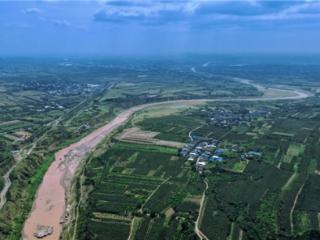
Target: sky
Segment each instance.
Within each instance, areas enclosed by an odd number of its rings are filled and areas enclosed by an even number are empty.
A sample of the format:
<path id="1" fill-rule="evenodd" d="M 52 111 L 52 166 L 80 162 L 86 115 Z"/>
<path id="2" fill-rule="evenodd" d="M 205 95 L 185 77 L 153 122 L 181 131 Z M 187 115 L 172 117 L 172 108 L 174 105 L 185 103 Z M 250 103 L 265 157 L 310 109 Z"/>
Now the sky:
<path id="1" fill-rule="evenodd" d="M 316 54 L 320 53 L 320 0 L 308 0 L 300 1 L 290 0 L 284 1 L 276 0 L 272 1 L 260 0 L 148 0 L 94 0 L 71 1 L 62 0 L 6 1 L 0 0 L 0 55 L 19 55 L 23 56 L 32 55 L 116 55 L 173 54 L 196 53 L 202 54 L 215 53 L 283 53 Z"/>

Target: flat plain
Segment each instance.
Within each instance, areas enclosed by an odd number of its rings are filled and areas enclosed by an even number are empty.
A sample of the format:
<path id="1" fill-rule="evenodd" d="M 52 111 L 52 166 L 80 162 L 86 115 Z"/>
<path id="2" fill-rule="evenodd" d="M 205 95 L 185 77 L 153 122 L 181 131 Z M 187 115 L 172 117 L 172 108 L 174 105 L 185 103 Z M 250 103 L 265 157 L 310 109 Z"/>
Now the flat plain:
<path id="1" fill-rule="evenodd" d="M 96 59 L 92 62 L 85 59 L 72 59 L 73 64 L 66 65 L 59 59 L 23 64 L 15 59 L 1 60 L 0 95 L 1 102 L 0 133 L 0 170 L 1 176 L 0 239 L 19 239 L 26 220 L 30 215 L 35 197 L 47 171 L 53 162 L 55 153 L 79 141 L 91 133 L 109 123 L 122 112 L 133 107 L 151 104 L 148 108 L 139 109 L 118 128 L 78 160 L 73 178 L 68 180 L 70 185 L 66 190 L 68 213 L 61 226 L 61 239 L 284 239 L 310 239 L 319 235 L 319 202 L 317 198 L 320 172 L 318 155 L 319 135 L 319 85 L 316 80 L 317 68 L 302 64 L 297 68 L 285 65 L 273 72 L 272 63 L 259 65 L 249 57 L 245 66 L 232 65 L 238 58 L 230 58 L 228 63 L 214 56 L 216 63 L 203 68 L 203 62 L 208 62 L 209 55 L 172 62 L 162 59 L 149 61 L 133 59 L 120 60 Z M 309 72 L 308 76 L 302 74 L 301 68 Z M 294 78 L 286 78 L 289 70 Z"/>

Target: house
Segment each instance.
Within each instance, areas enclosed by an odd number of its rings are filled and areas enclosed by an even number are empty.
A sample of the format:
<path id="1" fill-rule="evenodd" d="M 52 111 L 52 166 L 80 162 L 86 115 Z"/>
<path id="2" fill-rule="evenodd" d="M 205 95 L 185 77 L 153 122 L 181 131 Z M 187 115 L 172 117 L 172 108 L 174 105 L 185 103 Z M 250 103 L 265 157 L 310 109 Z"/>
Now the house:
<path id="1" fill-rule="evenodd" d="M 202 161 L 198 161 L 196 164 L 196 166 L 206 166 L 207 163 Z"/>
<path id="2" fill-rule="evenodd" d="M 206 142 L 202 142 L 197 146 L 205 147 L 209 144 Z"/>
<path id="3" fill-rule="evenodd" d="M 242 153 L 240 157 L 241 159 L 242 160 L 246 160 L 244 159 L 253 160 L 260 159 L 262 155 L 260 152 L 254 151 L 251 151 L 247 152 L 243 154 Z"/>
<path id="4" fill-rule="evenodd" d="M 239 147 L 236 145 L 232 145 L 231 150 L 233 152 L 239 152 Z"/>
<path id="5" fill-rule="evenodd" d="M 197 161 L 199 162 L 196 163 L 196 170 L 200 172 L 201 173 L 202 173 L 206 165 L 206 162 Z"/>
<path id="6" fill-rule="evenodd" d="M 222 148 L 217 148 L 219 149 L 216 149 L 214 153 L 217 155 L 220 155 L 224 153 L 226 151 Z"/>
<path id="7" fill-rule="evenodd" d="M 211 144 L 218 145 L 220 141 L 216 139 L 213 139 L 211 142 Z"/>
<path id="8" fill-rule="evenodd" d="M 204 148 L 201 146 L 197 146 L 196 149 L 198 150 L 202 150 Z"/>
<path id="9" fill-rule="evenodd" d="M 192 151 L 189 155 L 189 156 L 193 156 L 194 158 L 199 156 L 199 153 L 196 151 Z"/>
<path id="10" fill-rule="evenodd" d="M 212 143 L 211 143 L 207 145 L 207 148 L 216 148 L 217 147 L 216 144 Z"/>
<path id="11" fill-rule="evenodd" d="M 183 148 L 184 149 L 191 150 L 195 145 L 191 143 L 186 144 Z"/>
<path id="12" fill-rule="evenodd" d="M 256 159 L 257 159 L 261 158 L 262 154 L 260 152 L 254 151 L 249 151 L 246 155 L 247 158 Z"/>
<path id="13" fill-rule="evenodd" d="M 208 161 L 208 160 L 210 156 L 210 155 L 206 153 L 202 153 L 199 158 L 200 160 L 204 161 Z"/>
<path id="14" fill-rule="evenodd" d="M 189 151 L 188 149 L 184 148 L 183 148 L 180 153 L 183 157 L 186 157 L 188 155 Z"/>
<path id="15" fill-rule="evenodd" d="M 254 156 L 261 157 L 262 154 L 260 152 L 254 151 L 249 151 L 248 154 Z"/>
<path id="16" fill-rule="evenodd" d="M 223 160 L 223 158 L 219 156 L 215 155 L 213 155 L 209 160 L 209 161 L 214 162 L 222 162 Z"/>
<path id="17" fill-rule="evenodd" d="M 201 144 L 200 142 L 196 148 L 198 150 L 202 150 L 207 147 L 208 143 L 206 142 L 201 142 Z"/>

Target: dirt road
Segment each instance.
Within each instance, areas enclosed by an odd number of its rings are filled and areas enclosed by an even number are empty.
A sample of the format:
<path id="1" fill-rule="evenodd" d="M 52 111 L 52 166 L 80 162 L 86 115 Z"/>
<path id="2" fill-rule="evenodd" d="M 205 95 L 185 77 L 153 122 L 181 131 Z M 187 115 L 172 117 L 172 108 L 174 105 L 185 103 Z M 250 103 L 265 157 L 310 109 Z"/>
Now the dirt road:
<path id="1" fill-rule="evenodd" d="M 4 179 L 4 187 L 1 189 L 0 194 L 0 210 L 2 209 L 5 204 L 7 200 L 6 196 L 8 191 L 10 187 L 12 182 L 11 181 L 10 176 L 12 172 L 17 165 L 22 159 L 31 154 L 36 145 L 36 142 L 32 144 L 31 148 L 28 149 L 28 150 L 24 148 L 19 151 L 15 156 L 15 164 L 7 171 L 3 177 Z"/>
<path id="2" fill-rule="evenodd" d="M 205 189 L 203 193 L 200 205 L 199 213 L 197 219 L 195 223 L 195 232 L 199 238 L 199 239 L 204 240 L 202 239 L 209 240 L 206 236 L 200 229 L 201 218 L 202 218 L 204 210 L 205 201 L 206 195 L 206 191 L 207 191 L 209 186 L 207 180 L 204 180 L 205 185 Z"/>
<path id="3" fill-rule="evenodd" d="M 13 170 L 15 166 L 15 165 L 11 167 L 6 173 L 3 177 L 4 179 L 4 183 L 5 183 L 3 188 L 0 193 L 0 209 L 2 209 L 2 208 L 6 202 L 6 194 L 11 184 L 10 175 Z"/>
<path id="4" fill-rule="evenodd" d="M 78 142 L 73 144 L 68 147 L 63 149 L 56 153 L 55 160 L 48 169 L 38 190 L 31 213 L 25 223 L 22 235 L 25 240 L 37 239 L 34 235 L 39 225 L 49 226 L 53 227 L 53 231 L 51 235 L 46 236 L 44 240 L 59 240 L 60 235 L 62 230 L 62 226 L 61 222 L 64 222 L 67 215 L 66 196 L 66 189 L 69 185 L 80 162 L 84 158 L 86 154 L 95 149 L 98 144 L 114 130 L 127 121 L 135 112 L 148 107 L 163 105 L 182 104 L 192 105 L 204 103 L 210 101 L 220 102 L 231 101 L 260 101 L 283 100 L 289 100 L 305 98 L 310 95 L 302 91 L 294 90 L 292 95 L 266 97 L 238 98 L 205 99 L 189 100 L 180 100 L 147 104 L 136 106 L 124 111 L 111 121 L 104 126 L 96 130 Z"/>

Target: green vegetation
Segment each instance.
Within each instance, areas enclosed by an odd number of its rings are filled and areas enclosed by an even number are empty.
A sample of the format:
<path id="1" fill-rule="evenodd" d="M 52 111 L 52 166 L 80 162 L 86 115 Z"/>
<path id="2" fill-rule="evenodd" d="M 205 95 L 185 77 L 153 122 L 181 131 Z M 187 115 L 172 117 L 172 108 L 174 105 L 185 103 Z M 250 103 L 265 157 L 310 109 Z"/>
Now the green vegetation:
<path id="1" fill-rule="evenodd" d="M 131 144 L 133 143 L 118 143 L 115 147 L 116 149 L 123 150 L 136 150 L 140 151 L 153 152 L 169 154 L 176 155 L 178 154 L 178 150 L 176 148 L 164 147 L 153 145 Z"/>
<path id="2" fill-rule="evenodd" d="M 255 80 L 265 84 L 285 84 L 314 91 L 315 97 L 295 101 L 255 102 L 205 102 L 201 105 L 194 104 L 187 106 L 181 103 L 144 110 L 134 116 L 132 121 L 125 127 L 137 126 L 144 130 L 159 132 L 157 138 L 170 141 L 189 142 L 189 134 L 202 138 L 215 138 L 221 141 L 220 147 L 228 149 L 222 155 L 224 161 L 209 163 L 201 175 L 195 169 L 195 162 L 189 162 L 179 155 L 179 148 L 133 143 L 126 143 L 113 139 L 102 145 L 87 160 L 74 183 L 77 193 L 74 201 L 79 203 L 79 216 L 77 224 L 73 221 L 76 232 L 76 239 L 127 239 L 131 231 L 131 239 L 196 239 L 194 224 L 198 216 L 202 194 L 205 188 L 204 177 L 209 184 L 199 229 L 210 239 L 292 239 L 312 235 L 319 230 L 319 186 L 320 156 L 319 143 L 320 125 L 319 86 L 315 79 L 319 75 L 317 67 L 304 64 L 265 65 L 251 59 L 227 58 L 217 58 L 216 64 L 201 67 L 209 56 L 168 60 L 158 59 L 70 59 L 71 65 L 59 59 L 0 59 L 0 96 L 0 189 L 5 185 L 3 176 L 12 166 L 16 166 L 10 176 L 12 183 L 7 194 L 7 202 L 0 211 L 0 239 L 19 239 L 23 224 L 31 208 L 36 191 L 56 151 L 78 140 L 111 119 L 122 110 L 136 105 L 177 99 L 209 99 L 225 97 L 255 97 L 263 95 L 252 86 L 242 83 L 228 76 L 236 76 Z M 244 114 L 257 110 L 268 110 L 272 114 L 255 118 L 242 124 L 222 125 L 213 124 L 210 113 L 218 109 Z M 257 151 L 262 153 L 261 158 L 247 160 L 239 159 L 246 151 Z M 241 67 L 231 64 L 234 60 L 248 62 Z M 190 71 L 191 66 L 197 68 L 197 73 Z"/>
<path id="3" fill-rule="evenodd" d="M 297 212 L 296 217 L 296 225 L 297 223 L 296 231 L 298 234 L 302 234 L 307 231 L 310 230 L 311 226 L 311 220 L 308 213 L 306 212 Z"/>
<path id="4" fill-rule="evenodd" d="M 239 161 L 237 162 L 233 165 L 232 170 L 236 171 L 237 172 L 243 172 L 245 169 L 248 163 L 249 162 L 243 161 Z"/>
<path id="5" fill-rule="evenodd" d="M 237 146 L 239 153 L 254 149 L 262 153 L 262 158 L 247 160 L 239 160 L 239 154 L 228 150 L 223 153 L 224 162 L 210 164 L 202 176 L 195 172 L 193 165 L 178 157 L 176 149 L 170 149 L 142 144 L 124 143 L 113 140 L 112 147 L 104 153 L 104 157 L 93 158 L 86 168 L 86 180 L 103 176 L 102 187 L 94 183 L 94 190 L 89 192 L 89 206 L 86 211 L 102 211 L 110 212 L 133 219 L 139 218 L 139 224 L 135 222 L 136 233 L 132 239 L 180 239 L 177 234 L 167 235 L 182 229 L 186 229 L 182 235 L 186 239 L 194 237 L 194 222 L 199 213 L 200 198 L 203 187 L 201 177 L 206 177 L 209 183 L 200 229 L 210 239 L 239 239 L 240 235 L 245 239 L 272 239 L 282 235 L 291 240 L 301 235 L 308 236 L 309 231 L 318 229 L 318 219 L 319 205 L 317 200 L 319 176 L 315 174 L 319 165 L 316 155 L 318 151 L 316 148 L 320 125 L 311 117 L 290 118 L 298 115 L 303 103 L 288 103 L 284 106 L 289 110 L 283 113 L 284 103 L 208 103 L 206 107 L 200 106 L 173 113 L 169 115 L 153 115 L 151 110 L 142 117 L 136 116 L 133 123 L 146 130 L 160 132 L 159 137 L 166 140 L 187 141 L 189 133 L 192 129 L 195 136 L 212 137 L 222 140 L 220 147 Z M 259 118 L 245 125 L 234 126 L 230 128 L 212 125 L 207 122 L 206 115 L 215 105 L 230 109 L 248 109 L 265 108 L 272 109 L 272 115 L 266 118 Z M 104 191 L 112 191 L 118 204 L 110 204 L 113 199 Z M 311 99 L 309 103 L 320 115 L 320 110 Z M 101 161 L 106 170 L 102 174 L 97 159 Z M 127 179 L 136 179 L 134 187 L 128 184 Z M 101 205 L 101 196 L 107 201 L 105 205 Z M 128 198 L 133 190 L 136 199 Z M 149 186 L 142 181 L 148 177 Z M 127 201 L 125 209 L 120 202 Z M 287 134 L 276 135 L 280 128 L 282 133 Z M 150 184 L 157 180 L 160 181 L 155 185 Z M 284 119 L 288 119 L 287 124 L 283 124 Z M 301 194 L 297 195 L 303 184 Z M 149 163 L 152 158 L 155 165 Z M 96 194 L 99 190 L 104 194 Z M 166 162 L 176 162 L 171 165 Z M 83 226 L 89 226 L 85 222 Z M 293 232 L 290 231 L 293 224 Z"/>
<path id="6" fill-rule="evenodd" d="M 300 155 L 301 154 L 303 154 L 305 146 L 302 144 L 291 144 L 288 149 L 283 161 L 287 163 L 290 163 L 294 157 L 296 157 Z"/>
<path id="7" fill-rule="evenodd" d="M 28 185 L 28 189 L 25 190 L 28 194 L 25 199 L 23 205 L 23 211 L 18 211 L 16 217 L 15 215 L 14 225 L 9 237 L 11 239 L 18 239 L 20 236 L 23 226 L 25 219 L 29 214 L 29 209 L 31 209 L 37 190 L 42 181 L 42 179 L 48 168 L 54 159 L 54 155 L 52 154 L 51 154 L 42 162 L 31 177 L 30 180 L 30 184 Z"/>
<path id="8" fill-rule="evenodd" d="M 115 217 L 107 217 L 113 214 L 131 219 L 135 239 L 141 239 L 147 237 L 147 239 L 172 239 L 173 235 L 177 234 L 181 237 L 194 236 L 192 222 L 196 217 L 196 211 L 192 211 L 187 206 L 184 200 L 188 197 L 201 194 L 203 187 L 201 184 L 201 179 L 194 173 L 190 169 L 182 174 L 178 174 L 184 169 L 184 160 L 179 157 L 176 149 L 143 144 L 125 143 L 114 142 L 111 148 L 100 155 L 91 159 L 85 170 L 87 189 L 92 189 L 91 184 L 95 189 L 89 192 L 89 205 L 83 214 L 88 216 L 79 228 L 85 227 L 89 232 L 85 234 L 77 235 L 77 239 L 96 239 L 94 233 L 99 240 L 99 234 L 105 234 L 100 231 L 97 232 L 97 228 L 106 228 L 111 223 L 115 221 Z M 178 233 L 176 232 L 178 228 L 183 232 Z M 167 211 L 171 208 L 171 214 Z M 117 230 L 109 236 L 113 236 Z M 103 221 L 101 218 L 103 213 Z"/>
<path id="9" fill-rule="evenodd" d="M 272 194 L 268 195 L 268 193 L 262 200 L 256 214 L 257 214 L 257 216 L 258 224 L 261 230 L 261 233 L 264 233 L 264 238 L 272 236 L 272 234 L 277 233 L 278 224 L 277 223 L 277 194 Z"/>
<path id="10" fill-rule="evenodd" d="M 138 122 L 139 125 L 142 129 L 152 131 L 158 132 L 160 129 L 160 133 L 157 138 L 165 140 L 177 141 L 184 142 L 188 137 L 189 132 L 194 128 L 204 123 L 205 122 L 201 119 L 194 118 L 193 116 L 179 115 L 170 115 L 168 116 L 160 117 L 156 118 L 152 117 L 150 118 L 146 118 L 142 121 Z"/>

